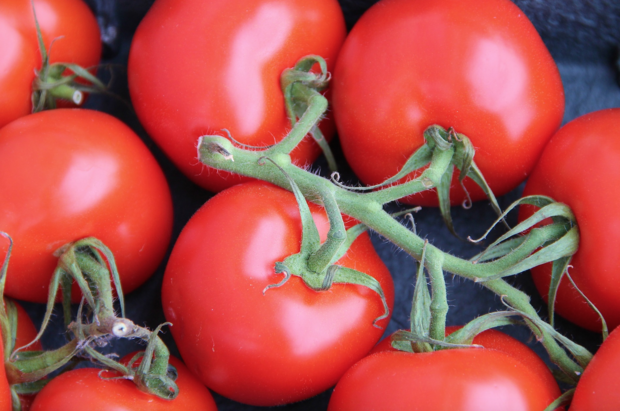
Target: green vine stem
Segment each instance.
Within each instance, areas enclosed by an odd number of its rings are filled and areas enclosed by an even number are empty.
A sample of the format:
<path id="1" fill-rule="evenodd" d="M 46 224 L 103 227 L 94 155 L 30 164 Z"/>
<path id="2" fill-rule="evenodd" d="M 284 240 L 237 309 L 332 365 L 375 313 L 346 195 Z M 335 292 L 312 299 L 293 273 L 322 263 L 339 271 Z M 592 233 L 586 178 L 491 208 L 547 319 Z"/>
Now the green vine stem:
<path id="1" fill-rule="evenodd" d="M 423 239 L 403 226 L 383 209 L 383 204 L 410 194 L 413 189 L 429 189 L 442 179 L 434 172 L 446 169 L 449 162 L 445 158 L 451 156 L 448 150 L 433 151 L 430 166 L 419 177 L 401 185 L 389 187 L 383 190 L 366 193 L 356 193 L 292 164 L 289 153 L 291 141 L 298 138 L 285 138 L 286 144 L 281 147 L 278 143 L 266 152 L 254 152 L 234 147 L 229 140 L 219 136 L 202 136 L 198 143 L 198 154 L 201 161 L 208 166 L 270 182 L 290 191 L 289 177 L 294 181 L 305 198 L 312 199 L 319 192 L 331 191 L 341 213 L 351 216 L 404 250 L 420 262 L 425 244 Z M 533 319 L 541 321 L 528 296 L 507 283 L 501 276 L 511 267 L 526 259 L 540 248 L 553 241 L 546 228 L 533 228 L 522 245 L 492 261 L 486 262 L 474 262 L 462 259 L 443 252 L 430 244 L 426 245 L 427 260 L 432 255 L 434 261 L 430 267 L 431 285 L 433 292 L 432 335 L 442 339 L 447 307 L 447 299 L 438 277 L 445 271 L 476 281 L 503 298 L 511 307 Z M 548 352 L 552 361 L 574 382 L 583 370 L 583 366 L 576 363 L 558 343 L 549 329 L 540 327 L 528 320 L 529 327 Z M 419 150 L 429 150 L 431 143 Z M 267 155 L 271 161 L 260 160 Z M 561 238 L 562 230 L 554 233 Z M 579 241 L 578 236 L 572 240 Z"/>

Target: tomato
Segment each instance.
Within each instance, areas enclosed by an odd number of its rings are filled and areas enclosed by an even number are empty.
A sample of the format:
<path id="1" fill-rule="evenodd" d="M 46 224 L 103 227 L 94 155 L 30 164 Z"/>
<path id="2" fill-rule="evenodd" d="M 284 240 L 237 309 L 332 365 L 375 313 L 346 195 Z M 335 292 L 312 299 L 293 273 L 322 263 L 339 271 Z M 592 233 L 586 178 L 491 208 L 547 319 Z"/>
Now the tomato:
<path id="1" fill-rule="evenodd" d="M 564 92 L 557 67 L 533 26 L 524 14 L 510 0 L 381 0 L 367 11 L 352 29 L 343 46 L 333 76 L 333 109 L 338 133 L 346 159 L 358 177 L 366 184 L 377 184 L 397 173 L 411 154 L 423 144 L 423 131 L 431 125 L 437 124 L 468 136 L 476 150 L 475 160 L 495 195 L 505 194 L 522 182 L 534 166 L 547 141 L 560 125 L 564 109 Z M 437 205 L 437 196 L 433 191 L 419 195 L 406 197 L 403 202 L 422 205 Z M 461 203 L 466 196 L 454 176 L 450 199 L 453 204 Z M 464 184 L 474 200 L 484 198 L 483 192 L 469 178 Z"/>
<path id="2" fill-rule="evenodd" d="M 41 59 L 32 7 L 34 6 L 45 45 L 49 51 L 51 44 L 50 62 L 74 63 L 86 68 L 98 65 L 101 52 L 101 44 L 99 28 L 94 15 L 82 0 L 3 0 L 0 4 L 0 60 L 0 87 L 3 91 L 3 97 L 0 101 L 0 128 L 15 119 L 30 113 L 32 109 L 31 97 L 35 71 L 41 68 Z"/>
<path id="3" fill-rule="evenodd" d="M 618 367 L 620 367 L 620 330 L 617 329 L 611 333 L 598 350 L 595 355 L 586 368 L 582 375 L 576 388 L 572 402 L 570 407 L 570 411 L 611 411 L 620 409 L 620 377 L 618 373 Z"/>
<path id="4" fill-rule="evenodd" d="M 550 141 L 525 187 L 523 195 L 542 194 L 568 205 L 574 213 L 580 232 L 579 249 L 571 260 L 569 274 L 579 288 L 603 315 L 610 330 L 620 325 L 620 257 L 617 251 L 620 247 L 620 216 L 617 211 L 620 207 L 620 194 L 616 188 L 620 183 L 620 136 L 610 131 L 620 127 L 620 109 L 608 109 L 587 114 L 568 123 L 557 132 Z M 596 331 L 601 331 L 600 319 L 568 281 L 565 277 L 560 284 L 554 308 L 558 314 L 582 327 Z M 531 269 L 536 287 L 547 300 L 552 267 L 548 264 Z M 519 218 L 523 219 L 533 212 L 531 208 L 523 208 Z"/>
<path id="5" fill-rule="evenodd" d="M 365 410 L 400 410 L 423 411 L 450 410 L 469 411 L 526 411 L 543 410 L 561 394 L 557 385 L 552 390 L 538 374 L 519 361 L 505 353 L 491 349 L 473 349 L 454 349 L 415 354 L 406 352 L 384 351 L 365 357 L 344 374 L 336 386 L 330 400 L 328 411 Z"/>
<path id="6" fill-rule="evenodd" d="M 384 330 L 373 326 L 373 321 L 385 312 L 377 293 L 365 287 L 354 285 L 333 284 L 329 291 L 315 292 L 294 276 L 280 287 L 263 291 L 268 285 L 279 283 L 284 276 L 274 272 L 274 263 L 300 251 L 301 221 L 297 203 L 292 193 L 264 182 L 248 182 L 225 190 L 208 201 L 189 221 L 175 244 L 165 272 L 162 296 L 165 318 L 174 325 L 171 329 L 174 339 L 188 367 L 211 389 L 236 401 L 261 406 L 285 404 L 308 398 L 331 387 L 350 366 L 366 354 L 379 339 Z M 354 243 L 338 264 L 356 269 L 376 278 L 382 286 L 388 305 L 392 308 L 394 291 L 390 274 L 374 249 L 365 232 Z M 309 204 L 323 242 L 329 227 L 327 217 L 320 207 Z M 377 325 L 385 327 L 390 319 L 378 320 Z"/>
<path id="7" fill-rule="evenodd" d="M 149 134 L 184 174 L 201 186 L 211 191 L 219 191 L 246 179 L 205 167 L 196 158 L 197 139 L 204 134 L 224 134 L 223 129 L 228 129 L 236 141 L 253 146 L 266 146 L 282 139 L 290 128 L 280 87 L 280 76 L 284 69 L 293 67 L 301 57 L 312 54 L 323 56 L 331 70 L 346 33 L 342 12 L 336 0 L 209 0 L 189 0 L 183 1 L 157 0 L 144 18 L 133 37 L 128 64 L 128 79 L 131 98 L 138 117 Z M 302 165 L 314 161 L 320 150 L 309 136 L 293 152 L 293 159 Z M 322 129 L 328 138 L 333 132 L 333 126 Z"/>
<path id="8" fill-rule="evenodd" d="M 173 400 L 165 400 L 150 394 L 140 391 L 132 381 L 125 379 L 110 379 L 119 376 L 113 372 L 103 372 L 100 377 L 100 369 L 88 368 L 75 369 L 62 374 L 52 380 L 38 394 L 32 406 L 31 411 L 55 411 L 61 409 L 65 411 L 82 411 L 86 409 L 101 411 L 141 411 L 145 410 L 154 411 L 184 411 L 189 410 L 212 411 L 217 410 L 214 400 L 208 390 L 195 378 L 181 361 L 171 356 L 170 363 L 177 369 L 178 375 L 176 382 L 179 388 L 179 395 Z"/>
<path id="9" fill-rule="evenodd" d="M 477 335 L 473 340 L 473 344 L 481 345 L 486 349 L 491 349 L 503 352 L 523 364 L 537 375 L 540 380 L 540 383 L 545 385 L 551 391 L 556 390 L 559 397 L 559 389 L 557 383 L 550 370 L 541 358 L 531 349 L 523 343 L 498 330 L 490 329 Z M 369 355 L 379 352 L 386 351 L 398 351 L 392 347 L 390 337 L 384 339 L 372 349 Z M 447 326 L 446 336 L 463 327 L 460 326 Z"/>
<path id="10" fill-rule="evenodd" d="M 156 160 L 136 134 L 120 121 L 104 113 L 79 109 L 58 109 L 25 116 L 0 129 L 0 190 L 2 197 L 0 204 L 0 229 L 13 236 L 14 246 L 7 274 L 5 294 L 18 299 L 35 302 L 46 302 L 49 282 L 58 260 L 52 255 L 59 247 L 82 238 L 92 236 L 96 237 L 109 247 L 115 256 L 124 292 L 129 292 L 139 286 L 154 272 L 166 252 L 172 229 L 172 202 L 167 182 Z"/>

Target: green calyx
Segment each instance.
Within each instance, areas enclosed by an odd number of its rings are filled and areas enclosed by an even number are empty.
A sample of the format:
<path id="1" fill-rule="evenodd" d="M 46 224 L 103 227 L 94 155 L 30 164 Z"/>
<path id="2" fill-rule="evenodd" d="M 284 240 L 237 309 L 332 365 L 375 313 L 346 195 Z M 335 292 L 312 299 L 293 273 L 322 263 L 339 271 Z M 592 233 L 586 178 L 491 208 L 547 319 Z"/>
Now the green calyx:
<path id="1" fill-rule="evenodd" d="M 36 15 L 36 10 L 32 4 L 39 48 L 42 63 L 40 69 L 36 71 L 36 75 L 33 85 L 33 91 L 31 97 L 33 107 L 32 112 L 38 112 L 43 110 L 56 108 L 56 104 L 58 99 L 70 101 L 79 106 L 84 102 L 84 93 L 106 92 L 107 88 L 101 81 L 88 70 L 76 64 L 70 63 L 50 63 L 49 57 L 51 50 L 47 50 L 43 41 L 41 30 Z"/>
<path id="2" fill-rule="evenodd" d="M 47 306 L 41 329 L 33 341 L 24 347 L 14 348 L 16 324 L 14 310 L 10 301 L 0 311 L 0 322 L 5 349 L 5 367 L 9 383 L 15 387 L 14 391 L 37 390 L 43 386 L 47 375 L 85 357 L 117 372 L 134 381 L 139 389 L 165 399 L 173 399 L 179 394 L 173 373 L 168 369 L 169 350 L 158 335 L 163 323 L 152 332 L 124 317 L 124 303 L 121 285 L 112 252 L 101 242 L 94 238 L 86 238 L 61 247 L 56 253 L 59 261 L 51 281 Z M 23 351 L 41 338 L 51 318 L 59 288 L 62 288 L 62 303 L 69 340 L 64 346 L 52 351 Z M 98 352 L 94 347 L 105 346 L 110 338 L 138 339 L 147 343 L 145 358 L 137 368 L 127 367 Z M 71 321 L 71 288 L 75 281 L 83 295 L 75 321 Z M 5 277 L 13 242 L 7 234 L 0 233 L 9 240 L 9 248 L 0 277 L 0 293 L 4 290 Z M 112 285 L 113 283 L 120 306 L 121 317 L 117 317 L 114 305 L 115 294 Z"/>
<path id="3" fill-rule="evenodd" d="M 289 256 L 282 262 L 276 262 L 275 269 L 276 273 L 284 273 L 285 277 L 281 282 L 266 287 L 264 291 L 283 286 L 293 274 L 300 277 L 308 287 L 316 291 L 325 291 L 330 289 L 333 284 L 353 284 L 366 287 L 376 292 L 382 302 L 384 313 L 373 321 L 373 325 L 380 328 L 376 322 L 389 317 L 389 308 L 381 284 L 373 277 L 363 272 L 335 264 L 344 255 L 355 240 L 366 229 L 361 225 L 357 225 L 346 231 L 341 214 L 332 192 L 328 190 L 319 192 L 319 198 L 325 208 L 330 224 L 330 229 L 327 235 L 327 240 L 321 244 L 318 231 L 311 214 L 310 208 L 301 192 L 295 183 L 276 162 L 271 161 L 282 173 L 289 182 L 291 190 L 295 196 L 299 207 L 302 225 L 302 239 L 299 253 Z M 268 157 L 262 160 L 270 160 Z"/>
<path id="4" fill-rule="evenodd" d="M 284 97 L 286 113 L 293 128 L 302 119 L 312 125 L 308 131 L 323 153 L 331 170 L 336 171 L 337 165 L 328 143 L 321 131 L 318 124 L 325 111 L 320 109 L 328 103 L 320 92 L 327 88 L 331 76 L 327 69 L 327 64 L 321 56 L 310 55 L 300 59 L 293 68 L 284 70 L 281 79 L 281 87 Z M 315 73 L 310 70 L 318 64 L 319 72 Z"/>

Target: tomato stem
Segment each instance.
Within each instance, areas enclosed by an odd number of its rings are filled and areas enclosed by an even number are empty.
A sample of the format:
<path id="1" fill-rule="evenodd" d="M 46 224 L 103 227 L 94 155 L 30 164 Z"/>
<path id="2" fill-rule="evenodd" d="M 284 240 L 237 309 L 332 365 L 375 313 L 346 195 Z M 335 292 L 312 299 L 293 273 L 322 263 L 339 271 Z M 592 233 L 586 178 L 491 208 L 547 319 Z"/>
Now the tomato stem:
<path id="1" fill-rule="evenodd" d="M 382 206 L 387 199 L 403 198 L 404 186 L 417 189 L 425 177 L 432 182 L 431 177 L 437 181 L 432 171 L 400 186 L 390 187 L 377 192 L 357 193 L 345 189 L 319 176 L 288 163 L 277 163 L 295 183 L 306 198 L 313 199 L 318 191 L 331 190 L 341 212 L 360 221 L 366 226 L 389 240 L 419 261 L 424 247 L 424 240 L 410 231 L 385 211 Z M 434 305 L 432 334 L 443 339 L 442 326 L 445 322 L 447 298 L 439 280 L 442 270 L 473 280 L 492 278 L 507 271 L 510 267 L 522 261 L 553 238 L 549 231 L 557 235 L 563 232 L 552 227 L 551 229 L 534 229 L 526 241 L 511 252 L 493 261 L 478 263 L 462 259 L 443 252 L 428 243 L 426 252 L 438 262 L 433 267 L 431 283 L 433 290 Z M 257 165 L 264 152 L 258 153 L 235 147 L 226 139 L 220 136 L 203 136 L 198 149 L 201 161 L 211 167 L 232 172 L 267 181 L 286 189 L 290 190 L 290 183 L 280 169 L 271 164 Z M 551 334 L 546 330 L 530 325 L 531 329 L 548 351 L 552 360 L 568 375 L 574 376 L 582 371 L 582 367 L 574 362 L 560 346 Z M 529 297 L 500 278 L 480 282 L 483 286 L 501 296 L 505 296 L 507 302 L 516 309 L 536 318 L 540 318 L 529 302 Z M 445 151 L 432 154 L 443 169 L 447 162 L 445 157 L 450 157 L 450 153 Z M 223 156 L 221 152 L 227 152 L 228 156 Z M 278 152 L 276 145 L 272 150 Z M 435 165 L 435 171 L 440 166 Z"/>

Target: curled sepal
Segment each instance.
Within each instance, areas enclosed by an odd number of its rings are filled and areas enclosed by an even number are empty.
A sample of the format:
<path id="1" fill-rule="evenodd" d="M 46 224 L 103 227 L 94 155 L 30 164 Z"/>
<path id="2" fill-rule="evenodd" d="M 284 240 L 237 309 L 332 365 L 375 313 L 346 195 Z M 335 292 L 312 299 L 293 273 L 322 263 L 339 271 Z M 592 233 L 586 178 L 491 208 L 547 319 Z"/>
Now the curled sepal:
<path id="1" fill-rule="evenodd" d="M 373 277 L 365 273 L 347 267 L 336 265 L 331 265 L 326 271 L 325 276 L 318 276 L 314 275 L 306 276 L 302 275 L 302 278 L 309 287 L 319 291 L 324 291 L 330 289 L 332 284 L 346 284 L 359 285 L 368 288 L 377 293 L 381 300 L 384 309 L 384 313 L 378 317 L 374 319 L 373 324 L 374 327 L 382 329 L 377 323 L 382 320 L 388 318 L 390 313 L 387 301 L 380 283 Z"/>
<path id="2" fill-rule="evenodd" d="M 569 280 L 574 289 L 577 291 L 590 307 L 598 316 L 601 322 L 601 332 L 603 341 L 608 337 L 609 331 L 605 320 L 601 312 L 597 308 L 578 287 L 568 272 L 568 268 L 572 266 L 566 265 L 565 269 L 564 274 Z M 555 269 L 555 265 L 553 268 Z"/>
<path id="3" fill-rule="evenodd" d="M 587 367 L 593 356 L 586 348 L 576 343 L 564 336 L 554 329 L 551 325 L 537 317 L 528 314 L 511 306 L 505 302 L 503 297 L 502 301 L 506 306 L 520 315 L 528 322 L 532 324 L 540 330 L 550 335 L 563 346 L 564 346 L 575 359 L 581 368 L 580 373 Z M 577 376 L 569 376 L 573 378 Z"/>
<path id="4" fill-rule="evenodd" d="M 61 368 L 74 358 L 81 347 L 78 340 L 74 339 L 57 349 L 50 351 L 34 351 L 14 352 L 10 360 L 4 363 L 8 380 L 11 385 L 17 384 L 30 383 L 41 380 L 49 374 Z"/>
<path id="5" fill-rule="evenodd" d="M 280 152 L 289 152 L 308 132 L 319 146 L 327 160 L 330 170 L 336 171 L 336 162 L 332 152 L 318 125 L 327 108 L 327 99 L 319 92 L 326 88 L 331 76 L 327 69 L 327 64 L 321 56 L 309 55 L 299 60 L 293 68 L 284 70 L 280 80 L 287 115 L 293 128 L 282 144 L 277 145 Z M 310 71 L 317 63 L 320 69 L 319 74 Z"/>
<path id="6" fill-rule="evenodd" d="M 338 181 L 335 177 L 337 175 L 332 174 L 331 180 L 336 185 L 351 191 L 369 191 L 392 184 L 398 181 L 414 171 L 423 167 L 429 164 L 432 158 L 433 150 L 426 144 L 415 151 L 407 160 L 399 172 L 393 176 L 378 184 L 370 186 L 354 187 L 346 186 Z"/>
<path id="7" fill-rule="evenodd" d="M 546 407 L 543 411 L 553 411 L 558 409 L 564 406 L 568 406 L 571 402 L 575 392 L 575 388 L 573 388 L 568 390 Z"/>
<path id="8" fill-rule="evenodd" d="M 563 225 L 557 223 L 540 228 L 534 229 L 529 233 L 525 243 L 532 238 L 532 243 L 540 243 L 540 248 L 535 252 L 517 263 L 512 265 L 499 273 L 485 277 L 480 277 L 475 281 L 488 281 L 520 273 L 528 270 L 534 267 L 566 257 L 570 257 L 577 251 L 579 242 L 579 232 L 577 227 L 568 229 Z"/>
<path id="9" fill-rule="evenodd" d="M 415 289 L 413 294 L 412 305 L 410 316 L 410 329 L 412 334 L 421 336 L 428 337 L 430 332 L 431 318 L 431 296 L 429 291 L 424 267 L 426 256 L 426 249 L 429 241 L 425 241 L 417 272 Z M 433 350 L 432 346 L 425 342 L 412 342 L 412 347 L 415 352 L 428 352 Z"/>
<path id="10" fill-rule="evenodd" d="M 300 249 L 300 254 L 309 256 L 317 251 L 321 246 L 319 233 L 306 200 L 296 183 L 277 163 L 270 158 L 265 156 L 258 161 L 269 161 L 281 171 L 288 181 L 295 197 L 299 208 L 302 225 L 302 239 Z"/>
<path id="11" fill-rule="evenodd" d="M 522 323 L 513 317 L 520 315 L 513 311 L 497 311 L 480 316 L 471 321 L 461 328 L 455 331 L 446 337 L 445 341 L 450 343 L 461 344 L 472 344 L 475 337 L 479 334 L 490 329 L 502 326 L 518 324 Z"/>
<path id="12" fill-rule="evenodd" d="M 524 197 L 512 203 L 499 217 L 484 234 L 483 236 L 478 239 L 467 238 L 469 241 L 477 243 L 486 238 L 499 222 L 504 220 L 508 213 L 520 205 L 532 205 L 540 208 L 536 212 L 505 233 L 486 248 L 485 252 L 492 250 L 496 246 L 511 237 L 519 234 L 523 234 L 544 220 L 550 218 L 555 222 L 567 222 L 572 226 L 576 221 L 571 209 L 565 204 L 556 202 L 550 197 L 536 195 Z"/>
<path id="13" fill-rule="evenodd" d="M 178 395 L 179 391 L 178 387 L 175 382 L 176 376 L 176 370 L 168 364 L 169 352 L 158 335 L 164 325 L 173 325 L 170 323 L 165 323 L 159 325 L 151 334 L 141 363 L 134 371 L 134 381 L 140 390 L 156 395 L 161 398 L 172 400 Z"/>

